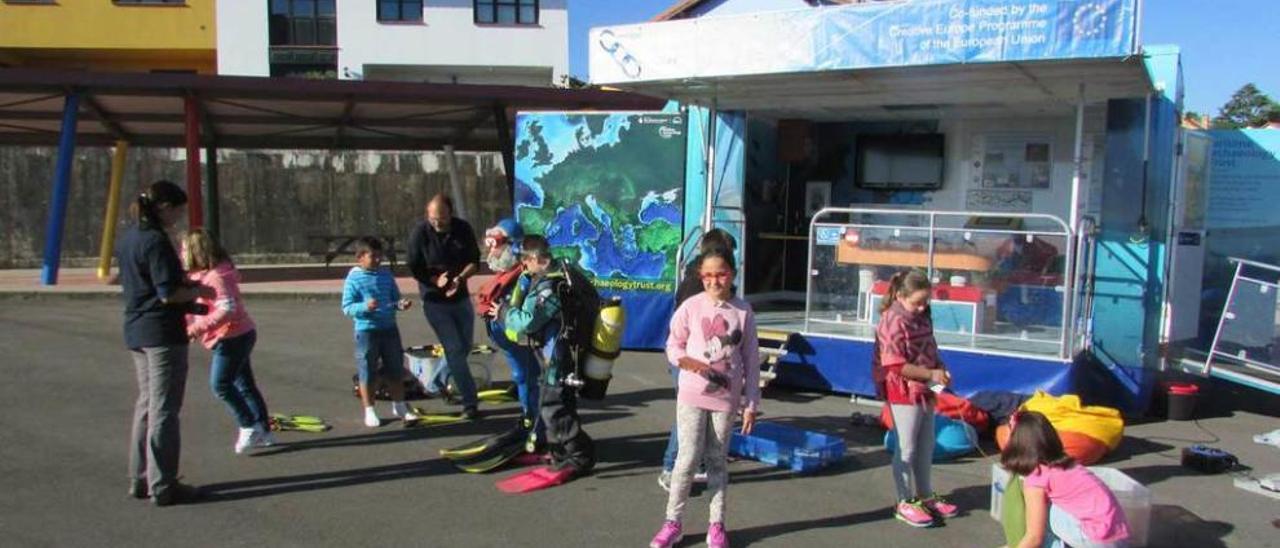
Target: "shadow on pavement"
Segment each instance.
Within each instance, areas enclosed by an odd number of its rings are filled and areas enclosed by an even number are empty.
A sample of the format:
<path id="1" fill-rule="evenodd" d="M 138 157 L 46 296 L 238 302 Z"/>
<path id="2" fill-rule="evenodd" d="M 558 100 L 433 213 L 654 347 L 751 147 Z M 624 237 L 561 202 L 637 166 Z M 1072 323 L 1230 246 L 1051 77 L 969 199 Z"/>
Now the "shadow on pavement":
<path id="1" fill-rule="evenodd" d="M 213 503 L 352 486 L 457 473 L 443 458 L 425 461 L 413 461 L 399 464 L 334 471 L 207 484 L 199 487 L 206 497 L 202 503 Z"/>
<path id="2" fill-rule="evenodd" d="M 838 516 L 832 516 L 809 520 L 803 520 L 742 529 L 730 530 L 730 535 L 735 546 L 742 546 L 749 545 L 792 533 L 830 528 L 844 528 L 868 522 L 894 519 L 890 506 L 870 511 Z M 701 540 L 701 535 L 689 535 L 681 545 L 685 546 L 695 544 Z"/>
<path id="3" fill-rule="evenodd" d="M 1228 546 L 1222 539 L 1236 528 L 1228 523 L 1216 521 L 1205 521 L 1195 514 L 1180 506 L 1172 505 L 1153 505 L 1149 528 L 1148 546 L 1194 546 L 1198 548 L 1215 548 Z"/>

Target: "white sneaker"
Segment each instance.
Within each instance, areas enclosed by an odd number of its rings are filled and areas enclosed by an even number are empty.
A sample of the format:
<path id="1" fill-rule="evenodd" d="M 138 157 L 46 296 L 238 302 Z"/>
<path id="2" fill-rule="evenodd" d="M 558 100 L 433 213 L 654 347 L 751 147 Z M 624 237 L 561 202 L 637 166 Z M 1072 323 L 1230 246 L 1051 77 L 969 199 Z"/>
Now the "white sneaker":
<path id="1" fill-rule="evenodd" d="M 366 407 L 365 410 L 364 422 L 367 427 L 374 428 L 381 426 L 381 419 L 377 415 L 373 408 L 374 407 Z"/>
<path id="2" fill-rule="evenodd" d="M 410 409 L 408 405 L 404 402 L 392 402 L 392 414 L 404 421 L 411 421 L 418 420 L 420 417 Z"/>
<path id="3" fill-rule="evenodd" d="M 239 428 L 239 432 L 237 440 L 234 446 L 234 450 L 236 454 L 243 454 L 252 446 L 255 439 L 255 428 Z"/>
<path id="4" fill-rule="evenodd" d="M 270 430 L 263 425 L 259 424 L 254 426 L 254 437 L 252 445 L 259 448 L 271 447 L 276 444 L 276 440 Z"/>

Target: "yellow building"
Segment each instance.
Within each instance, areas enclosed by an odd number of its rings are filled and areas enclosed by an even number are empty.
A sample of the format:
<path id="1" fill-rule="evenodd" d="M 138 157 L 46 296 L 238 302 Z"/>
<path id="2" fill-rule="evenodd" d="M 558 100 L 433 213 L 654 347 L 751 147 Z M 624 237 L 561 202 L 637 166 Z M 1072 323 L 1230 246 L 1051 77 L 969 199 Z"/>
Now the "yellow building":
<path id="1" fill-rule="evenodd" d="M 203 74 L 216 74 L 215 0 L 0 0 L 0 66 L 142 72 L 195 72 Z"/>

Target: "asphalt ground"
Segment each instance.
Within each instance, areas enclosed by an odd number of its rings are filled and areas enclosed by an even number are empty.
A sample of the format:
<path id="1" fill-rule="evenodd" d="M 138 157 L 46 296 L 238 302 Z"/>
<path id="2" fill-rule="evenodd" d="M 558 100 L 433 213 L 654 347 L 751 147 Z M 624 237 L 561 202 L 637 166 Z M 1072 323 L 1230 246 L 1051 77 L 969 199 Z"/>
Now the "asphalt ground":
<path id="1" fill-rule="evenodd" d="M 645 546 L 660 524 L 667 495 L 655 483 L 674 408 L 674 392 L 660 353 L 629 352 L 620 357 L 608 400 L 583 406 L 586 429 L 597 441 L 600 461 L 594 474 L 552 490 L 519 496 L 500 493 L 492 484 L 512 471 L 480 476 L 458 473 L 436 455 L 438 451 L 511 426 L 516 404 L 486 406 L 479 422 L 411 429 L 392 423 L 373 430 L 362 425 L 359 405 L 351 393 L 351 324 L 339 313 L 336 300 L 259 299 L 248 305 L 260 329 L 253 370 L 273 412 L 322 416 L 335 426 L 327 434 L 280 433 L 281 446 L 246 457 L 233 454 L 234 422 L 208 389 L 208 353 L 193 346 L 182 424 L 182 477 L 208 493 L 199 504 L 161 508 L 126 497 L 127 438 L 135 388 L 130 358 L 122 345 L 119 304 L 113 298 L 50 296 L 0 299 L 0 402 L 0 545 L 23 546 Z M 879 430 L 850 424 L 850 411 L 875 412 L 838 395 L 771 389 L 766 392 L 764 419 L 842 435 L 850 448 L 845 463 L 806 477 L 748 461 L 732 462 L 727 523 L 734 546 L 999 546 L 1004 542 L 998 524 L 987 515 L 991 459 L 980 456 L 934 467 L 936 489 L 949 493 L 965 512 L 938 529 L 914 530 L 892 519 L 893 490 Z M 1264 473 L 1280 472 L 1280 449 L 1252 443 L 1250 436 L 1280 427 L 1275 413 L 1229 409 L 1197 422 L 1152 422 L 1130 426 L 1122 446 L 1105 464 L 1127 472 L 1153 490 L 1152 546 L 1280 546 L 1280 501 L 1236 489 L 1229 476 L 1200 476 L 1178 466 L 1178 451 L 1190 443 L 1216 443 Z M 686 546 L 703 544 L 708 497 L 696 492 L 686 522 Z M 407 345 L 435 341 L 416 306 L 399 321 Z M 1259 392 L 1213 392 L 1220 402 L 1257 401 Z M 434 399 L 416 403 L 438 412 L 455 410 Z M 494 374 L 501 380 L 508 375 L 499 360 Z"/>

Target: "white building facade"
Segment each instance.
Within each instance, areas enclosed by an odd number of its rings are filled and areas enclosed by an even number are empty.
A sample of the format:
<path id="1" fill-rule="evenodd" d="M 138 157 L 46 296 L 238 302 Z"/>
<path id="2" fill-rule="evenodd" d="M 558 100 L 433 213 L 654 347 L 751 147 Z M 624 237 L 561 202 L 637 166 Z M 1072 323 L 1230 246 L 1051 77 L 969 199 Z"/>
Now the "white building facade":
<path id="1" fill-rule="evenodd" d="M 391 80 L 416 82 L 547 86 L 560 83 L 568 71 L 568 23 L 567 0 L 219 0 L 217 7 L 218 47 L 218 73 L 228 75 L 336 77 L 342 79 Z"/>

